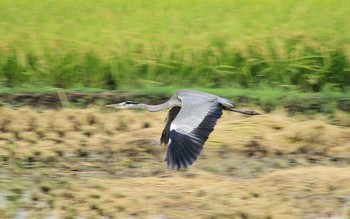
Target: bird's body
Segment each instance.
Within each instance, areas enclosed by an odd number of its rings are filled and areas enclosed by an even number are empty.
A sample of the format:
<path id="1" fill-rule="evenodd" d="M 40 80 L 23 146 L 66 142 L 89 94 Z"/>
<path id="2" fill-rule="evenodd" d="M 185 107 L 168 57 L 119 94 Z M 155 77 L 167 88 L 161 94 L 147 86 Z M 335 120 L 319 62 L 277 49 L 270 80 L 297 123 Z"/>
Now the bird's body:
<path id="1" fill-rule="evenodd" d="M 260 114 L 253 111 L 243 111 L 234 109 L 233 103 L 227 99 L 208 93 L 192 90 L 179 90 L 166 102 L 159 105 L 149 105 L 136 103 L 131 101 L 127 101 L 119 104 L 106 105 L 109 107 L 122 108 L 143 108 L 153 112 L 159 111 L 165 109 L 170 108 L 166 119 L 166 123 L 160 139 L 161 143 L 168 145 L 167 153 L 165 160 L 169 168 L 174 169 L 187 168 L 195 161 L 203 148 L 205 142 L 214 128 L 218 119 L 222 116 L 222 111 L 227 110 L 250 115 L 258 115 Z"/>

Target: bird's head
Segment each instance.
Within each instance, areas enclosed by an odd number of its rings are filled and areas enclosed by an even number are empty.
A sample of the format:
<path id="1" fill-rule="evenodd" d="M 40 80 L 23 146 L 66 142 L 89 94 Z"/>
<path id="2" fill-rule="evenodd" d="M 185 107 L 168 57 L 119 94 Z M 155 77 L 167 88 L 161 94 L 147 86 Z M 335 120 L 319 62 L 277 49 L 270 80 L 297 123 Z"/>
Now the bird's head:
<path id="1" fill-rule="evenodd" d="M 131 101 L 125 101 L 120 103 L 114 104 L 110 104 L 105 106 L 105 107 L 112 108 L 124 109 L 127 108 L 132 108 L 137 105 L 138 105 L 138 103 Z"/>

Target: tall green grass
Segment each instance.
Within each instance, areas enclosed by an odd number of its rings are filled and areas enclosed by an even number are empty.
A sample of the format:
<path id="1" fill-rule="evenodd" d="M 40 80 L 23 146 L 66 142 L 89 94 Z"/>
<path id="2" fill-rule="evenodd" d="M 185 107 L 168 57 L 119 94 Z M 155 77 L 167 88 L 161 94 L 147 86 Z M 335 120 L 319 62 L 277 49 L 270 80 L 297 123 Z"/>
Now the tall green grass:
<path id="1" fill-rule="evenodd" d="M 184 1 L 180 0 L 167 1 L 157 0 L 126 0 L 76 1 L 60 0 L 43 1 L 37 0 L 0 0 L 0 43 L 0 82 L 2 87 L 35 86 L 50 86 L 68 88 L 80 86 L 110 89 L 119 89 L 124 87 L 165 86 L 239 87 L 248 88 L 262 86 L 280 87 L 310 91 L 319 91 L 323 89 L 348 90 L 350 86 L 350 2 L 341 0 L 311 0 L 307 1 L 251 0 L 215 0 L 211 1 L 195 0 Z"/>

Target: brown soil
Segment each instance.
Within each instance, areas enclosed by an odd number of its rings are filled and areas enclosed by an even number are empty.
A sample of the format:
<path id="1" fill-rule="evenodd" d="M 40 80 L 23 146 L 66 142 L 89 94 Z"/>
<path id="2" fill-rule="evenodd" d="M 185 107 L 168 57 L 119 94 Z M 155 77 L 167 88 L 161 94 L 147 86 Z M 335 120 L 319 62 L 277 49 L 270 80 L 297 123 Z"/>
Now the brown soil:
<path id="1" fill-rule="evenodd" d="M 84 107 L 91 104 L 95 105 L 101 103 L 109 103 L 123 101 L 127 98 L 135 98 L 140 99 L 143 97 L 135 95 L 118 93 L 47 93 L 43 94 L 26 93 L 22 93 L 18 94 L 0 94 L 0 103 L 18 106 L 27 106 L 34 107 L 51 109 L 55 109 L 60 108 L 66 104 L 70 104 Z"/>

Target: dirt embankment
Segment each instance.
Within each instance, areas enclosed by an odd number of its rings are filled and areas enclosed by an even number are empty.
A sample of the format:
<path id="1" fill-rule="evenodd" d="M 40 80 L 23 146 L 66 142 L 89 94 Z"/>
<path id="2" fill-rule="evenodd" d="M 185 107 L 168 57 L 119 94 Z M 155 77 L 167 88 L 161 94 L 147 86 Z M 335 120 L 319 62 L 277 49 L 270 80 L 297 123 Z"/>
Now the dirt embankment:
<path id="1" fill-rule="evenodd" d="M 79 93 L 81 92 L 73 93 L 55 92 L 53 93 L 38 94 L 32 93 L 6 94 L 0 94 L 0 101 L 3 105 L 8 104 L 18 106 L 24 106 L 44 108 L 51 109 L 55 109 L 60 108 L 66 104 L 70 104 L 75 106 L 86 107 L 87 105 L 94 104 L 114 102 L 124 101 L 128 97 L 142 98 L 139 96 L 129 94 L 115 93 Z"/>
<path id="2" fill-rule="evenodd" d="M 110 103 L 115 103 L 127 100 L 131 100 L 151 104 L 158 104 L 164 102 L 171 97 L 168 95 L 138 95 L 130 93 L 100 92 L 102 93 L 82 92 L 71 92 L 56 91 L 58 92 L 40 93 L 26 93 L 4 94 L 0 94 L 0 104 L 21 107 L 25 106 L 30 107 L 48 109 L 58 109 L 64 107 L 85 108 L 92 105 L 95 106 L 103 106 Z M 230 98 L 236 105 L 238 108 L 251 107 L 258 107 L 263 113 L 270 113 L 278 108 L 282 108 L 291 115 L 300 113 L 303 114 L 313 115 L 318 113 L 331 115 L 339 111 L 347 113 L 350 113 L 350 98 L 346 97 L 333 97 L 325 95 L 315 94 L 311 94 L 304 96 L 281 96 L 275 99 L 266 99 L 252 98 L 244 96 L 237 96 Z"/>

